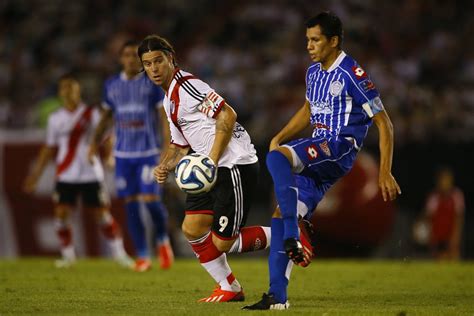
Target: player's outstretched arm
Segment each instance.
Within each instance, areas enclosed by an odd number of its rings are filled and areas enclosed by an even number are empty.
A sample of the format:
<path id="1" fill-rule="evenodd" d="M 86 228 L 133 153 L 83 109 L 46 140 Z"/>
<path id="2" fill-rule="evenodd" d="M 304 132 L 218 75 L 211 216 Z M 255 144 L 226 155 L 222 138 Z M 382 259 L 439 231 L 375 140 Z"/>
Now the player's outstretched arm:
<path id="1" fill-rule="evenodd" d="M 35 164 L 31 172 L 27 177 L 23 185 L 23 190 L 27 193 L 31 193 L 35 191 L 37 182 L 41 176 L 47 164 L 54 156 L 55 148 L 44 145 L 41 149 Z"/>
<path id="2" fill-rule="evenodd" d="M 167 149 L 162 155 L 161 161 L 159 165 L 155 167 L 153 172 L 155 179 L 158 183 L 162 183 L 166 182 L 167 177 L 170 170 L 173 170 L 182 157 L 186 155 L 189 151 L 189 147 L 180 147 L 174 144 L 170 144 Z"/>
<path id="3" fill-rule="evenodd" d="M 397 182 L 391 173 L 393 152 L 393 126 L 387 112 L 384 110 L 377 113 L 373 118 L 379 132 L 380 167 L 379 174 L 379 185 L 381 189 L 384 201 L 393 200 L 397 197 L 397 194 L 401 194 L 401 190 Z"/>
<path id="4" fill-rule="evenodd" d="M 216 128 L 215 139 L 213 145 L 209 154 L 209 156 L 214 162 L 217 166 L 219 160 L 226 148 L 232 136 L 233 130 L 237 119 L 237 115 L 233 108 L 226 103 L 222 108 L 216 117 Z"/>
<path id="5" fill-rule="evenodd" d="M 93 163 L 93 157 L 98 154 L 98 150 L 101 143 L 104 138 L 105 132 L 111 127 L 112 123 L 112 110 L 108 109 L 104 109 L 102 113 L 101 118 L 94 132 L 94 136 L 93 137 L 89 148 L 88 157 L 90 163 Z"/>
<path id="6" fill-rule="evenodd" d="M 310 123 L 310 105 L 307 99 L 304 105 L 300 109 L 290 120 L 284 128 L 271 140 L 270 147 L 270 151 L 277 149 L 283 142 L 287 141 L 307 127 Z"/>

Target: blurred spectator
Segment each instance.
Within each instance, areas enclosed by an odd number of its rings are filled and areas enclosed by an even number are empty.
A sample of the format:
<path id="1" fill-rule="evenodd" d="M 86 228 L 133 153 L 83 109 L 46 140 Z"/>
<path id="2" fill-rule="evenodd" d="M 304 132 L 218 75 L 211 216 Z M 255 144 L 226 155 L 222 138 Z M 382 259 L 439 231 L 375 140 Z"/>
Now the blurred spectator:
<path id="1" fill-rule="evenodd" d="M 433 257 L 440 260 L 446 259 L 451 260 L 458 260 L 460 257 L 461 239 L 464 221 L 464 215 L 465 209 L 463 192 L 455 186 L 453 172 L 448 168 L 443 168 L 438 171 L 436 175 L 436 184 L 435 188 L 430 194 L 427 199 L 422 220 L 415 225 L 415 238 L 419 241 L 427 241 Z"/>
<path id="2" fill-rule="evenodd" d="M 302 101 L 294 91 L 304 89 L 304 72 L 310 61 L 304 52 L 305 38 L 296 36 L 302 30 L 305 19 L 315 12 L 325 9 L 334 10 L 347 23 L 345 48 L 371 73 L 392 115 L 396 129 L 396 145 L 434 141 L 470 142 L 474 140 L 474 45 L 461 39 L 472 37 L 474 28 L 468 12 L 472 12 L 471 3 L 403 0 L 375 5 L 375 1 L 337 1 L 323 0 L 319 2 L 282 0 L 270 1 L 243 0 L 236 2 L 216 2 L 209 0 L 168 2 L 164 4 L 149 0 L 139 2 L 103 0 L 99 1 L 65 2 L 57 0 L 39 1 L 5 0 L 0 7 L 0 127 L 15 128 L 31 127 L 41 121 L 35 108 L 35 100 L 47 99 L 53 93 L 51 88 L 61 73 L 74 69 L 80 69 L 81 81 L 88 81 L 86 101 L 93 104 L 100 102 L 101 83 L 116 67 L 113 61 L 117 53 L 117 43 L 122 42 L 124 37 L 139 37 L 149 33 L 156 33 L 172 38 L 178 48 L 185 45 L 188 55 L 177 57 L 181 64 L 216 87 L 235 105 L 242 123 L 252 128 L 248 132 L 264 145 L 287 117 Z M 376 138 L 368 138 L 367 145 L 372 145 Z M 264 129 L 262 120 L 269 124 Z M 193 14 L 198 11 L 206 14 Z"/>

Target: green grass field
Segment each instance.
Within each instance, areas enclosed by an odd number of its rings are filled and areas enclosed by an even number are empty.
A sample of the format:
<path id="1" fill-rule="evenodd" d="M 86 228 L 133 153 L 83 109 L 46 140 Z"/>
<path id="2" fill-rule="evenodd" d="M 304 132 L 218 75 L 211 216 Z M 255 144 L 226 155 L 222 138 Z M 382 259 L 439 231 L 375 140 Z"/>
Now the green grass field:
<path id="1" fill-rule="evenodd" d="M 243 304 L 256 302 L 267 288 L 268 273 L 265 259 L 238 259 L 234 256 L 230 260 L 235 274 L 243 286 L 246 294 L 246 303 L 197 304 L 196 300 L 209 294 L 215 285 L 197 262 L 191 259 L 179 260 L 170 271 L 154 270 L 141 274 L 126 270 L 107 260 L 80 260 L 76 266 L 66 270 L 59 270 L 54 268 L 52 259 L 24 259 L 12 261 L 0 261 L 0 315 L 36 314 L 81 315 L 193 315 L 269 314 L 332 315 L 474 315 L 474 263 L 390 262 L 366 261 L 331 261 L 317 260 L 305 269 L 295 266 L 289 288 L 290 311 L 259 312 L 241 311 Z"/>

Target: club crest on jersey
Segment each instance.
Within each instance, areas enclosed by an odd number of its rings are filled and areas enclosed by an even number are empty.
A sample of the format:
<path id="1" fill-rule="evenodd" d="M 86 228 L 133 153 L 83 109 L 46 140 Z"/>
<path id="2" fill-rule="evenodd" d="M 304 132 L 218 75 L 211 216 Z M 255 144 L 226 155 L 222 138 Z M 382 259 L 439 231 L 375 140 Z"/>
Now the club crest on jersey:
<path id="1" fill-rule="evenodd" d="M 313 144 L 306 148 L 306 153 L 307 151 L 308 157 L 311 161 L 312 160 L 316 159 L 318 156 L 318 152 L 316 146 Z"/>
<path id="2" fill-rule="evenodd" d="M 334 97 L 341 95 L 343 88 L 343 84 L 339 81 L 336 80 L 336 81 L 331 82 L 329 89 L 330 94 Z"/>
<path id="3" fill-rule="evenodd" d="M 210 99 L 206 98 L 207 99 L 204 99 L 202 103 L 198 106 L 199 111 L 203 112 L 204 114 L 208 115 L 211 110 L 213 109 L 214 105 L 214 104 Z"/>
<path id="4" fill-rule="evenodd" d="M 367 73 L 359 66 L 353 66 L 352 69 L 353 73 L 355 74 L 356 78 L 360 80 L 360 79 L 365 78 L 367 77 Z"/>
<path id="5" fill-rule="evenodd" d="M 175 108 L 176 106 L 174 100 L 170 100 L 170 113 L 174 113 L 175 112 Z"/>
<path id="6" fill-rule="evenodd" d="M 326 156 L 331 156 L 331 152 L 327 141 L 325 141 L 321 143 L 320 142 L 319 146 L 323 152 Z"/>

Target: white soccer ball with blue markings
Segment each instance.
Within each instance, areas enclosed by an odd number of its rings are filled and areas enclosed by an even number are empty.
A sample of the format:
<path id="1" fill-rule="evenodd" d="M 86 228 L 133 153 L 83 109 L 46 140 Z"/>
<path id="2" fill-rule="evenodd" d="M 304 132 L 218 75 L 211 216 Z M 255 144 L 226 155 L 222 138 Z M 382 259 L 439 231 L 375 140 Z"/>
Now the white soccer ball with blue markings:
<path id="1" fill-rule="evenodd" d="M 216 182 L 217 176 L 217 168 L 212 160 L 208 156 L 197 153 L 193 153 L 183 157 L 178 163 L 175 168 L 175 179 L 179 188 L 186 193 L 193 194 L 197 194 L 210 191 Z"/>

